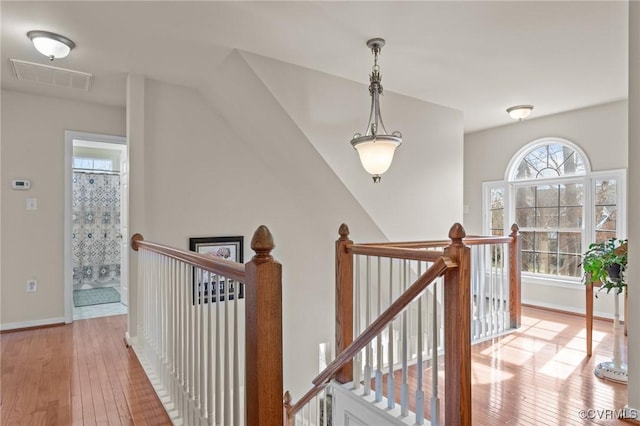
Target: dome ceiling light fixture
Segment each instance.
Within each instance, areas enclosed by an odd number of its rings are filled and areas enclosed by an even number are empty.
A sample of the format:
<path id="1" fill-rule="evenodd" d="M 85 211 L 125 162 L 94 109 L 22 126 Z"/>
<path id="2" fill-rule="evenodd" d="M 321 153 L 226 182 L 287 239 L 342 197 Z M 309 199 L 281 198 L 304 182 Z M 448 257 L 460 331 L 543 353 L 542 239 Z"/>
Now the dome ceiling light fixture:
<path id="1" fill-rule="evenodd" d="M 518 106 L 513 106 L 506 109 L 506 111 L 510 116 L 512 118 L 516 120 L 521 121 L 527 118 L 531 113 L 534 107 L 533 105 L 516 105 Z"/>
<path id="2" fill-rule="evenodd" d="M 374 38 L 367 41 L 367 45 L 371 50 L 374 56 L 374 63 L 370 77 L 369 93 L 371 97 L 370 115 L 365 134 L 356 133 L 351 140 L 351 144 L 358 152 L 362 165 L 366 171 L 372 175 L 374 183 L 380 183 L 381 175 L 388 170 L 392 162 L 395 150 L 402 142 L 402 134 L 397 130 L 388 135 L 381 116 L 379 96 L 383 94 L 380 70 L 378 63 L 378 58 L 382 48 L 385 44 L 385 40 L 381 38 Z"/>
<path id="3" fill-rule="evenodd" d="M 50 61 L 66 57 L 75 46 L 74 42 L 68 38 L 61 35 L 46 31 L 35 30 L 37 31 L 30 31 L 26 34 L 39 52 L 48 57 Z"/>

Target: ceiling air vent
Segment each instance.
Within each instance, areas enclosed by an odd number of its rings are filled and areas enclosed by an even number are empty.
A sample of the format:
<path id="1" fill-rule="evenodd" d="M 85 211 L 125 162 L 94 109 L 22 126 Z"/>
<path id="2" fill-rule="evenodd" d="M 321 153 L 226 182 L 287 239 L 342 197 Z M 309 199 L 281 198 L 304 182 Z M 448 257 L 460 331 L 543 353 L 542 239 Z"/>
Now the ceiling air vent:
<path id="1" fill-rule="evenodd" d="M 14 59 L 10 59 L 15 75 L 20 80 L 30 81 L 59 87 L 68 88 L 79 89 L 87 91 L 89 90 L 92 78 L 92 74 L 45 65 Z"/>

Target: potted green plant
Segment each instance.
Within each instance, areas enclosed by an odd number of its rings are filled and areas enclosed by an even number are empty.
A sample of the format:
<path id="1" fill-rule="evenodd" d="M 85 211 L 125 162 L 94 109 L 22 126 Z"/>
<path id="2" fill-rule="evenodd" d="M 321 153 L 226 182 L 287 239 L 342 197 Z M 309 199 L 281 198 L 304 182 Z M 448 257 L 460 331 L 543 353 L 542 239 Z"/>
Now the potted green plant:
<path id="1" fill-rule="evenodd" d="M 612 361 L 599 363 L 593 373 L 599 378 L 614 381 L 620 383 L 628 383 L 628 369 L 622 358 L 623 346 L 623 338 L 619 318 L 619 299 L 618 295 L 626 291 L 627 284 L 624 275 L 627 264 L 627 240 L 612 238 L 606 241 L 591 244 L 585 254 L 582 264 L 584 271 L 584 285 L 592 284 L 600 287 L 600 292 L 605 288 L 608 294 L 612 289 L 616 290 L 614 298 L 614 315 L 613 328 L 614 344 Z"/>
<path id="2" fill-rule="evenodd" d="M 618 295 L 625 290 L 627 284 L 624 275 L 627 265 L 627 239 L 620 239 L 612 238 L 602 242 L 590 244 L 587 252 L 585 252 L 582 264 L 584 272 L 584 281 L 585 285 L 590 284 L 600 285 L 602 291 L 605 288 L 608 294 L 614 288 Z"/>

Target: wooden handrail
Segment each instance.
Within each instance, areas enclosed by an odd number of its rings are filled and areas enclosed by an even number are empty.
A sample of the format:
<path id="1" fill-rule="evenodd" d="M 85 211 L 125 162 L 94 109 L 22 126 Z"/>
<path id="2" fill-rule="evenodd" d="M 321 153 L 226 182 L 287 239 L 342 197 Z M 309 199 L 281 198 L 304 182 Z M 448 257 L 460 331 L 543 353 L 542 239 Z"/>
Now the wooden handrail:
<path id="1" fill-rule="evenodd" d="M 437 278 L 441 276 L 449 269 L 459 266 L 455 261 L 449 258 L 441 256 L 434 263 L 427 271 L 423 274 L 392 304 L 373 322 L 312 381 L 314 385 L 312 389 L 305 394 L 300 400 L 288 408 L 288 416 L 293 416 L 322 389 L 333 376 L 374 338 L 379 335 L 388 324 L 412 302 L 430 284 Z"/>
<path id="2" fill-rule="evenodd" d="M 409 249 L 444 248 L 450 244 L 450 240 L 436 240 L 432 241 L 422 241 L 400 242 L 389 242 L 367 243 L 358 243 L 357 246 L 362 247 L 369 247 L 402 248 Z M 474 245 L 484 245 L 510 243 L 513 239 L 509 236 L 468 236 L 463 239 L 464 244 L 469 246 Z"/>
<path id="3" fill-rule="evenodd" d="M 241 282 L 245 282 L 245 265 L 223 259 L 209 257 L 201 254 L 151 242 L 144 241 L 142 234 L 134 234 L 131 238 L 131 246 L 133 250 L 137 251 L 141 248 L 164 255 L 210 272 L 224 276 Z"/>
<path id="4" fill-rule="evenodd" d="M 289 419 L 293 419 L 293 416 L 298 412 L 308 403 L 320 392 L 326 387 L 328 383 L 323 383 L 318 385 L 314 385 L 299 401 L 294 404 L 290 404 L 289 400 L 289 405 L 285 407 L 287 416 Z"/>
<path id="5" fill-rule="evenodd" d="M 439 251 L 430 251 L 407 248 L 388 246 L 360 245 L 354 244 L 347 248 L 352 254 L 361 255 L 365 255 L 382 257 L 404 259 L 434 262 L 443 256 L 445 252 Z"/>

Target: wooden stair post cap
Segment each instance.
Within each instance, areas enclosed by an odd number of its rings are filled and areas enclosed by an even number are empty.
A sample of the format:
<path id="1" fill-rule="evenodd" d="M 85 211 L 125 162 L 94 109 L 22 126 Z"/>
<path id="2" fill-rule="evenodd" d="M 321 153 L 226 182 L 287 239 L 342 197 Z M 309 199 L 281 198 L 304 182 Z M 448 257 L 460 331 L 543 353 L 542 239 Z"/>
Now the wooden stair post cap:
<path id="1" fill-rule="evenodd" d="M 339 230 L 340 239 L 348 239 L 350 232 L 349 228 L 347 224 L 344 223 L 340 225 Z"/>
<path id="2" fill-rule="evenodd" d="M 465 236 L 466 238 L 466 232 L 463 226 L 459 223 L 455 223 L 450 229 L 448 237 L 452 240 L 462 240 Z"/>
<path id="3" fill-rule="evenodd" d="M 518 233 L 519 229 L 519 226 L 515 223 L 513 223 L 511 227 L 512 234 L 514 234 Z"/>
<path id="4" fill-rule="evenodd" d="M 275 247 L 273 237 L 269 229 L 264 225 L 260 225 L 254 233 L 251 242 L 251 247 L 258 256 L 268 256 Z"/>

